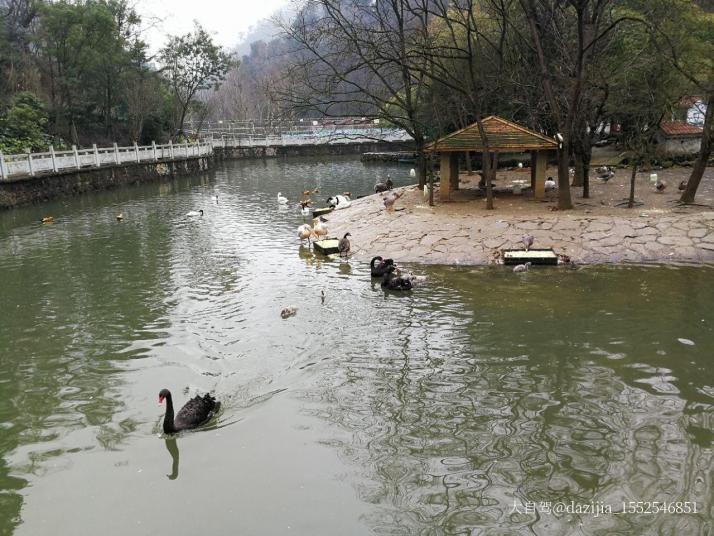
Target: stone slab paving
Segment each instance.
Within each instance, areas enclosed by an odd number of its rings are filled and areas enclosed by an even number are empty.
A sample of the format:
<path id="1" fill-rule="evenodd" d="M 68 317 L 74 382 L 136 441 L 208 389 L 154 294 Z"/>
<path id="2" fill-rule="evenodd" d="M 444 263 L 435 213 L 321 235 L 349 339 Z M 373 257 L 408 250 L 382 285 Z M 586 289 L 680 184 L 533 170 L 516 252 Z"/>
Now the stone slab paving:
<path id="1" fill-rule="evenodd" d="M 373 195 L 352 201 L 351 207 L 327 215 L 329 236 L 341 236 L 348 230 L 351 234 L 352 250 L 356 258 L 368 260 L 373 256 L 391 257 L 403 262 L 446 264 L 481 265 L 498 262 L 493 253 L 501 249 L 522 248 L 521 237 L 527 232 L 535 237 L 534 247 L 553 248 L 557 254 L 568 255 L 574 263 L 595 264 L 626 262 L 681 262 L 714 263 L 714 211 L 702 211 L 682 214 L 649 212 L 640 208 L 618 217 L 609 214 L 600 215 L 578 211 L 549 212 L 512 215 L 498 210 L 491 212 L 475 209 L 467 214 L 462 210 L 449 211 L 449 205 L 430 207 L 414 187 L 405 187 L 405 196 L 397 201 L 398 212 L 384 211 L 381 195 Z"/>

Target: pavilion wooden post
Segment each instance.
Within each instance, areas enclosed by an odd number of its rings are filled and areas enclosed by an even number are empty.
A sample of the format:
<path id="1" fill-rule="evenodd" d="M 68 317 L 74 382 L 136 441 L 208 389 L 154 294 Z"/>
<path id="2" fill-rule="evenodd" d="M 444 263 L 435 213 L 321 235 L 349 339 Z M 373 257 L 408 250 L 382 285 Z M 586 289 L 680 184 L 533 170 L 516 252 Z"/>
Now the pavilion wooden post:
<path id="1" fill-rule="evenodd" d="M 441 152 L 440 177 L 440 199 L 442 202 L 446 202 L 450 201 L 450 193 L 455 183 L 458 183 L 458 152 Z"/>
<path id="2" fill-rule="evenodd" d="M 545 199 L 545 180 L 547 161 L 547 151 L 536 151 L 535 168 L 535 186 L 534 191 L 536 199 Z"/>
<path id="3" fill-rule="evenodd" d="M 452 190 L 459 190 L 459 153 L 450 153 L 454 155 L 451 162 L 451 175 L 449 175 L 449 179 L 451 179 L 451 186 L 450 184 Z"/>
<path id="4" fill-rule="evenodd" d="M 531 174 L 531 183 L 530 185 L 533 192 L 535 192 L 536 182 L 536 164 L 538 151 L 531 151 L 530 153 L 531 159 L 530 157 L 531 166 L 530 164 Z"/>

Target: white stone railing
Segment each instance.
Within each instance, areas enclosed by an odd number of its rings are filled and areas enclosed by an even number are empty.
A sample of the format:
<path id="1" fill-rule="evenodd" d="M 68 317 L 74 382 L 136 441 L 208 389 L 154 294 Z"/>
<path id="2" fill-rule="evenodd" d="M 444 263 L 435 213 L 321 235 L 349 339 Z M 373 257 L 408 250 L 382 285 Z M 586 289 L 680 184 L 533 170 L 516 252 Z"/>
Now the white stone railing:
<path id="1" fill-rule="evenodd" d="M 213 145 L 209 140 L 191 143 L 158 145 L 154 143 L 148 146 L 140 146 L 136 144 L 132 146 L 120 147 L 115 144 L 108 148 L 99 148 L 95 145 L 90 149 L 77 149 L 74 145 L 71 151 L 56 151 L 50 146 L 48 152 L 42 153 L 29 153 L 9 155 L 0 154 L 0 180 L 7 180 L 12 178 L 42 174 L 50 174 L 63 171 L 121 165 L 128 163 L 134 163 L 191 158 L 213 154 Z"/>
<path id="2" fill-rule="evenodd" d="M 205 138 L 211 141 L 214 147 L 267 147 L 342 144 L 355 144 L 381 142 L 391 142 L 412 141 L 412 137 L 404 131 L 399 129 L 356 129 L 348 130 L 315 132 L 305 133 L 300 132 L 292 133 L 288 132 L 277 135 L 239 135 L 222 132 L 205 132 Z"/>
<path id="3" fill-rule="evenodd" d="M 0 154 L 0 181 L 27 176 L 43 175 L 67 171 L 135 163 L 190 158 L 213 154 L 214 147 L 246 147 L 313 146 L 335 144 L 358 144 L 376 142 L 390 142 L 411 141 L 412 139 L 405 131 L 397 129 L 378 129 L 345 129 L 338 131 L 327 130 L 308 134 L 301 132 L 286 132 L 279 135 L 257 136 L 242 136 L 214 133 L 208 135 L 199 142 L 175 144 L 140 146 L 136 145 L 121 147 L 115 144 L 111 147 L 99 148 L 95 145 L 90 149 L 78 149 L 74 147 L 68 151 L 56 151 L 50 146 L 48 152 L 6 155 Z"/>

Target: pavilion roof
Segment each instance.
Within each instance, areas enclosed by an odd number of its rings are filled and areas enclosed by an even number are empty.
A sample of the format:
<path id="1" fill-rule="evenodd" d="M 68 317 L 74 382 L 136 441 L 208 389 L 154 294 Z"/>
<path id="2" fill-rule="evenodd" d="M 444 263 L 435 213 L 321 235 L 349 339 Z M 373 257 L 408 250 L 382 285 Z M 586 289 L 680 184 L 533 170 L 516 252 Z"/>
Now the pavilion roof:
<path id="1" fill-rule="evenodd" d="M 504 119 L 496 116 L 490 116 L 481 120 L 488 143 L 490 152 L 522 152 L 534 150 L 540 150 L 557 149 L 558 143 L 553 139 Z M 484 152 L 485 146 L 479 130 L 478 124 L 475 123 L 426 145 L 424 151 L 429 152 L 463 152 L 467 151 Z"/>

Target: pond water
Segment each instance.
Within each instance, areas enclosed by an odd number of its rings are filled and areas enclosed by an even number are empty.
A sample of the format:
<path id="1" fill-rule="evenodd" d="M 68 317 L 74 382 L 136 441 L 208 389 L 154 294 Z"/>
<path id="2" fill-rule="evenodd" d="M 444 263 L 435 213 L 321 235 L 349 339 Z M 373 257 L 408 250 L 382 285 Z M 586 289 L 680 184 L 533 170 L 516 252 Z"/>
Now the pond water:
<path id="1" fill-rule="evenodd" d="M 713 529 L 714 366 L 714 269 L 703 267 L 588 267 L 577 270 L 541 269 L 518 275 L 505 268 L 410 266 L 429 281 L 408 295 L 385 294 L 362 261 L 325 260 L 299 244 L 294 231 L 303 220 L 296 207 L 279 208 L 277 191 L 296 201 L 303 189 L 320 187 L 320 201 L 330 193 L 368 194 L 376 180 L 390 172 L 396 184 L 409 184 L 408 167 L 364 166 L 354 158 L 227 162 L 210 174 L 84 196 L 0 213 L 0 534 L 37 535 L 217 534 L 540 535 L 601 534 L 709 534 Z M 195 394 L 211 390 L 224 405 L 217 419 L 204 428 L 166 439 L 162 433 L 158 391 L 169 387 L 178 406 Z M 673 503 L 666 512 L 611 514 L 581 513 L 587 503 L 621 512 L 623 501 Z M 676 514 L 676 502 L 692 502 L 697 512 Z M 297 315 L 284 321 L 278 313 L 284 306 L 298 307 Z M 202 208 L 206 216 L 189 220 L 185 213 Z M 54 226 L 37 223 L 47 214 L 55 217 Z"/>

